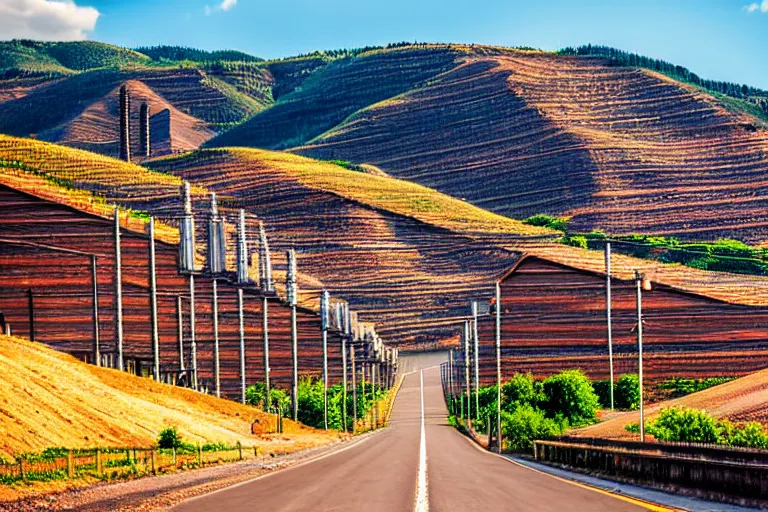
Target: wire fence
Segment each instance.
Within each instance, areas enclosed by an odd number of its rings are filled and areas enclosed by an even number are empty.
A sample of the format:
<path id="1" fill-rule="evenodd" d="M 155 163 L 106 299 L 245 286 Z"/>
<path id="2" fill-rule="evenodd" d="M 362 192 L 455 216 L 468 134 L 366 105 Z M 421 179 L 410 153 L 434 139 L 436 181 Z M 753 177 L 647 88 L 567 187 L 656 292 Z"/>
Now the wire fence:
<path id="1" fill-rule="evenodd" d="M 59 449 L 47 450 L 40 454 L 25 454 L 12 461 L 0 461 L 0 484 L 12 484 L 23 481 L 46 481 L 91 476 L 107 479 L 158 473 L 203 467 L 203 466 L 252 459 L 258 456 L 258 448 L 247 449 L 239 442 L 234 446 L 223 446 L 213 450 L 203 446 L 165 449 L 140 447 L 80 449 Z"/>

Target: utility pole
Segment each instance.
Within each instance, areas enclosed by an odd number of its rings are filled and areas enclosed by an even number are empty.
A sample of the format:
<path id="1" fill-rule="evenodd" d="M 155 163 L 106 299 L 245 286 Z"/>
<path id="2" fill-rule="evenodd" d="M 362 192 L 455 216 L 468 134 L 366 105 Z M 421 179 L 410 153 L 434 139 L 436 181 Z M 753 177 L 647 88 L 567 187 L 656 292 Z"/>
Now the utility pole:
<path id="1" fill-rule="evenodd" d="M 497 416 L 496 420 L 497 434 L 497 452 L 501 454 L 502 448 L 501 410 L 501 388 L 502 384 L 501 380 L 501 313 L 502 309 L 500 281 L 496 281 L 496 345 L 497 387 Z"/>
<path id="2" fill-rule="evenodd" d="M 195 295 L 195 275 L 190 272 L 189 277 L 190 303 L 190 344 L 191 360 L 192 382 L 194 390 L 199 390 L 198 375 L 197 353 L 196 340 L 196 318 Z"/>
<path id="3" fill-rule="evenodd" d="M 467 403 L 467 412 L 466 416 L 468 429 L 471 431 L 471 417 L 472 419 L 471 397 L 470 362 L 470 330 L 469 321 L 465 319 L 463 334 L 465 358 L 464 357 L 465 369 L 465 376 Z"/>
<path id="4" fill-rule="evenodd" d="M 156 271 L 155 231 L 154 222 L 154 217 L 150 216 L 148 225 L 149 237 L 149 263 L 150 293 L 151 325 L 152 338 L 153 366 L 154 377 L 156 381 L 160 382 L 160 354 L 158 324 L 157 280 Z"/>
<path id="5" fill-rule="evenodd" d="M 114 217 L 115 262 L 115 304 L 117 348 L 117 370 L 124 371 L 123 346 L 123 311 L 122 292 L 121 249 L 121 237 L 119 212 L 119 208 L 115 206 Z"/>
<path id="6" fill-rule="evenodd" d="M 291 308 L 291 329 L 292 351 L 292 386 L 293 418 L 294 422 L 298 420 L 298 351 L 297 328 L 297 293 L 296 258 L 294 249 L 291 249 L 286 253 L 287 259 L 286 289 L 288 302 Z"/>
<path id="7" fill-rule="evenodd" d="M 94 361 L 97 366 L 101 366 L 100 336 L 98 291 L 97 268 L 97 257 L 92 254 L 91 259 L 92 290 L 93 320 L 94 352 Z"/>
<path id="8" fill-rule="evenodd" d="M 356 371 L 355 352 L 355 348 L 351 343 L 349 349 L 349 354 L 351 363 L 352 375 L 353 410 L 353 414 L 352 433 L 355 433 L 357 418 L 358 420 L 357 399 L 357 394 Z"/>
<path id="9" fill-rule="evenodd" d="M 474 376 L 475 398 L 475 417 L 479 418 L 479 345 L 478 322 L 478 305 L 477 301 L 472 301 L 472 313 L 473 317 L 472 324 L 472 328 L 474 347 Z"/>
<path id="10" fill-rule="evenodd" d="M 328 431 L 328 343 L 329 313 L 329 292 L 325 290 L 321 293 L 320 300 L 321 327 L 323 358 L 323 380 L 324 408 L 323 412 L 324 416 L 324 428 Z"/>
<path id="11" fill-rule="evenodd" d="M 218 300 L 218 293 L 217 278 L 214 276 L 212 280 L 212 301 L 214 348 L 214 368 L 215 390 L 216 397 L 221 397 L 220 380 L 220 350 L 219 327 Z"/>
<path id="12" fill-rule="evenodd" d="M 260 285 L 263 295 L 262 300 L 263 314 L 262 319 L 264 350 L 265 384 L 265 392 L 268 412 L 271 407 L 271 392 L 270 369 L 269 346 L 268 305 L 268 297 L 266 296 L 274 293 L 274 285 L 271 272 L 271 260 L 267 237 L 263 222 L 259 221 L 259 273 Z"/>
<path id="13" fill-rule="evenodd" d="M 342 305 L 341 303 L 337 303 L 336 306 L 337 318 L 336 316 L 337 326 L 341 333 L 342 373 L 343 374 L 342 378 L 343 382 L 342 387 L 342 416 L 343 430 L 347 432 L 347 388 L 348 384 L 347 367 L 347 345 L 346 343 L 348 327 L 348 322 L 346 312 L 346 305 Z"/>
<path id="14" fill-rule="evenodd" d="M 177 333 L 179 349 L 179 368 L 180 372 L 185 372 L 184 350 L 183 323 L 183 318 L 182 297 L 178 295 L 176 299 L 177 319 Z"/>
<path id="15" fill-rule="evenodd" d="M 607 335 L 609 359 L 610 396 L 610 404 L 611 410 L 614 410 L 614 368 L 613 357 L 612 334 L 612 309 L 611 286 L 611 245 L 607 242 L 605 246 L 606 285 L 606 307 L 607 329 Z"/>
<path id="16" fill-rule="evenodd" d="M 189 182 L 184 182 L 181 189 L 183 209 L 179 225 L 180 234 L 179 255 L 179 263 L 180 271 L 189 274 L 190 305 L 190 347 L 192 382 L 193 389 L 199 390 L 196 338 L 195 277 L 195 238 L 191 196 L 191 188 Z"/>
<path id="17" fill-rule="evenodd" d="M 453 381 L 454 373 L 454 349 L 449 349 L 449 373 L 448 377 L 449 381 L 449 405 L 451 410 L 451 414 L 455 414 L 454 399 L 455 396 L 454 391 L 454 385 Z"/>
<path id="18" fill-rule="evenodd" d="M 238 239 L 236 255 L 237 260 L 238 308 L 240 350 L 240 371 L 241 397 L 242 403 L 246 403 L 246 360 L 245 337 L 244 303 L 243 292 L 243 286 L 249 283 L 247 242 L 246 231 L 245 211 L 241 208 L 239 212 L 238 229 L 237 233 Z"/>
<path id="19" fill-rule="evenodd" d="M 650 290 L 650 282 L 646 280 L 644 275 L 637 270 L 635 270 L 636 289 L 637 321 L 638 364 L 639 390 L 640 436 L 640 441 L 645 443 L 644 407 L 643 384 L 643 331 L 642 308 L 642 289 Z"/>

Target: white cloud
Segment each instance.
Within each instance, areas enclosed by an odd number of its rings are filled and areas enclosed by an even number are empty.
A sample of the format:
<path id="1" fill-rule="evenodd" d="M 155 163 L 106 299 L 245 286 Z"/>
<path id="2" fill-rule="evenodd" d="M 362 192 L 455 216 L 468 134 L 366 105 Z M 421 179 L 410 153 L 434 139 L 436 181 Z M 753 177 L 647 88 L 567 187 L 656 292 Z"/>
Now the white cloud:
<path id="1" fill-rule="evenodd" d="M 237 3 L 237 0 L 222 0 L 221 4 L 219 6 L 220 9 L 224 11 L 228 11 L 234 7 Z M 768 5 L 768 0 L 765 0 L 764 4 Z"/>
<path id="2" fill-rule="evenodd" d="M 768 0 L 762 0 L 761 3 L 754 2 L 743 7 L 743 10 L 748 13 L 753 13 L 759 10 L 763 13 L 768 13 Z"/>
<path id="3" fill-rule="evenodd" d="M 228 11 L 237 5 L 237 0 L 223 0 L 212 9 L 209 5 L 205 5 L 204 10 L 205 15 L 209 16 L 215 11 Z"/>
<path id="4" fill-rule="evenodd" d="M 66 41 L 87 39 L 87 33 L 93 31 L 100 14 L 96 8 L 79 6 L 70 0 L 0 0 L 0 34 L 3 39 L 26 38 L 26 39 Z"/>

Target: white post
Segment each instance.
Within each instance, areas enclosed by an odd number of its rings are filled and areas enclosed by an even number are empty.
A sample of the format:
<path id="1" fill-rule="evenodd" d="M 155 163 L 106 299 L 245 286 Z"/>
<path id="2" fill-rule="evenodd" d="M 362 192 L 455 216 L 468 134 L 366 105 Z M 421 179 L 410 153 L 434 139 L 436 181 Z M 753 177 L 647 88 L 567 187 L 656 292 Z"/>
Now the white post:
<path id="1" fill-rule="evenodd" d="M 635 273 L 636 286 L 637 324 L 638 360 L 639 394 L 640 432 L 640 441 L 645 442 L 644 410 L 643 387 L 643 336 L 642 313 L 642 282 L 644 278 L 640 272 L 636 270 Z"/>
<path id="2" fill-rule="evenodd" d="M 264 355 L 265 381 L 265 394 L 267 411 L 269 411 L 271 407 L 271 395 L 270 391 L 271 387 L 270 376 L 269 337 L 268 328 L 268 299 L 265 295 L 262 299 L 263 312 L 262 321 L 263 333 Z"/>
<path id="3" fill-rule="evenodd" d="M 463 333 L 464 345 L 465 380 L 466 385 L 467 405 L 467 414 L 466 416 L 468 429 L 471 431 L 471 401 L 471 390 L 470 367 L 470 332 L 469 321 L 465 320 Z"/>
<path id="4" fill-rule="evenodd" d="M 197 358 L 196 335 L 196 318 L 195 295 L 195 279 L 194 274 L 189 273 L 190 304 L 190 346 L 191 360 L 192 382 L 194 390 L 199 390 L 198 379 L 198 365 Z"/>
<path id="5" fill-rule="evenodd" d="M 607 329 L 607 335 L 609 359 L 610 398 L 610 404 L 611 410 L 614 410 L 614 367 L 613 358 L 612 335 L 612 309 L 611 286 L 611 244 L 606 242 L 605 249 L 606 283 L 606 307 Z"/>
<path id="6" fill-rule="evenodd" d="M 116 288 L 115 293 L 117 352 L 117 370 L 124 371 L 123 344 L 123 314 L 121 256 L 121 237 L 119 213 L 118 207 L 116 206 L 114 216 L 115 258 L 115 284 Z"/>
<path id="7" fill-rule="evenodd" d="M 212 281 L 213 332 L 214 338 L 214 368 L 215 390 L 216 397 L 221 397 L 220 388 L 220 351 L 218 305 L 218 300 L 217 279 L 214 277 Z"/>
<path id="8" fill-rule="evenodd" d="M 502 436 L 501 413 L 501 388 L 502 384 L 501 369 L 501 312 L 502 308 L 501 299 L 501 291 L 500 282 L 496 281 L 496 345 L 497 387 L 497 416 L 496 420 L 497 428 L 497 452 L 501 454 L 502 448 Z"/>
<path id="9" fill-rule="evenodd" d="M 472 320 L 472 330 L 474 346 L 474 376 L 475 398 L 475 415 L 479 417 L 479 345 L 478 322 L 478 303 L 473 300 L 472 305 L 473 322 Z"/>
<path id="10" fill-rule="evenodd" d="M 321 326 L 322 330 L 323 369 L 324 403 L 324 427 L 326 431 L 328 428 L 328 417 L 327 413 L 328 409 L 328 353 L 329 303 L 329 292 L 325 290 L 321 293 L 320 300 Z"/>
<path id="11" fill-rule="evenodd" d="M 160 354 L 158 324 L 157 280 L 156 275 L 156 262 L 155 237 L 154 218 L 150 217 L 148 226 L 149 234 L 149 259 L 150 266 L 149 270 L 150 286 L 151 329 L 152 333 L 153 367 L 155 381 L 160 381 Z"/>
<path id="12" fill-rule="evenodd" d="M 297 303 L 297 292 L 296 259 L 294 250 L 290 249 L 286 254 L 287 259 L 286 289 L 288 302 L 291 308 L 291 329 L 292 351 L 292 388 L 293 418 L 295 422 L 298 418 L 298 351 L 297 328 L 297 313 L 296 309 Z"/>
<path id="13" fill-rule="evenodd" d="M 241 395 L 241 399 L 242 403 L 246 404 L 246 369 L 245 346 L 245 330 L 243 304 L 243 289 L 238 287 L 237 291 L 238 309 L 239 331 L 240 353 L 240 373 Z"/>

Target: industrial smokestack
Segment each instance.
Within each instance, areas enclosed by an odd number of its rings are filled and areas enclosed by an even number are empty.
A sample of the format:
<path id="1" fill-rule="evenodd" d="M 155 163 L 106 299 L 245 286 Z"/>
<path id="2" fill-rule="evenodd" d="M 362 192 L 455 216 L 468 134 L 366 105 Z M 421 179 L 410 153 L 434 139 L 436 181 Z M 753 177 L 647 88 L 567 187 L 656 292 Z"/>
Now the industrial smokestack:
<path id="1" fill-rule="evenodd" d="M 242 208 L 239 213 L 239 218 L 237 236 L 238 234 L 237 253 L 237 282 L 240 284 L 244 284 L 249 282 L 248 269 L 249 271 L 248 260 L 247 242 L 246 231 L 245 212 Z"/>
<path id="2" fill-rule="evenodd" d="M 120 135 L 119 158 L 130 163 L 131 158 L 130 151 L 130 96 L 126 85 L 121 85 L 119 96 L 120 118 Z"/>
<path id="3" fill-rule="evenodd" d="M 211 274 L 220 274 L 225 271 L 226 253 L 226 245 L 224 223 L 218 212 L 216 197 L 216 193 L 211 193 L 211 203 L 210 216 L 208 224 L 208 269 Z"/>
<path id="4" fill-rule="evenodd" d="M 143 102 L 140 107 L 139 129 L 140 149 L 140 155 L 144 157 L 151 157 L 150 129 L 149 108 L 146 102 Z"/>
<path id="5" fill-rule="evenodd" d="M 194 272 L 195 268 L 195 243 L 194 220 L 192 212 L 191 192 L 189 182 L 184 182 L 181 191 L 183 199 L 183 213 L 179 223 L 180 235 L 180 254 L 179 265 L 181 271 L 190 272 Z"/>
<path id="6" fill-rule="evenodd" d="M 274 283 L 272 277 L 272 272 L 271 259 L 267 236 L 265 230 L 263 222 L 259 221 L 259 271 L 260 287 L 263 292 L 272 293 L 274 290 Z"/>

